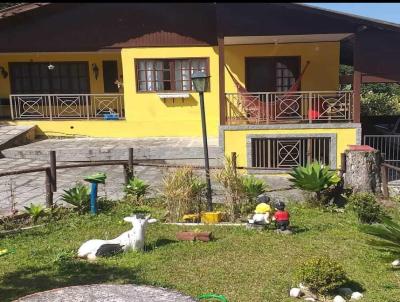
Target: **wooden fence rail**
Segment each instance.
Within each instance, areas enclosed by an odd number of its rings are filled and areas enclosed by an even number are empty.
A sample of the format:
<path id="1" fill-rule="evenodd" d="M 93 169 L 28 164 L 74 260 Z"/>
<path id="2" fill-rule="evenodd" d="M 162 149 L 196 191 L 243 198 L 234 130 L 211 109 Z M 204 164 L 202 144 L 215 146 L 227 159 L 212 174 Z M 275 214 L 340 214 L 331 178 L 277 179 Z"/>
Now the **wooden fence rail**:
<path id="1" fill-rule="evenodd" d="M 78 162 L 66 164 L 57 164 L 56 157 L 56 151 L 50 151 L 49 156 L 49 166 L 37 167 L 0 172 L 0 177 L 16 175 L 38 172 L 45 172 L 46 205 L 47 207 L 51 207 L 53 204 L 53 193 L 57 191 L 57 170 L 62 169 L 66 169 L 88 167 L 118 165 L 122 165 L 123 167 L 125 184 L 127 184 L 129 180 L 134 177 L 134 166 L 141 166 L 165 168 L 178 168 L 187 167 L 188 165 L 181 164 L 171 164 L 149 163 L 145 161 L 134 161 L 133 156 L 133 148 L 128 148 L 128 156 L 127 160 L 112 160 L 102 161 Z M 232 165 L 235 171 L 238 170 L 279 170 L 277 169 L 270 169 L 262 167 L 257 167 L 237 166 L 237 157 L 236 152 L 232 152 L 231 155 L 232 161 Z M 345 158 L 343 153 L 342 155 L 341 161 L 342 167 L 340 171 L 343 175 L 345 164 Z M 196 166 L 194 165 L 189 165 L 193 169 L 204 169 L 205 167 L 201 165 Z M 225 168 L 222 166 L 213 166 L 209 169 L 220 169 Z M 400 170 L 400 168 L 389 165 L 386 164 L 384 167 L 388 166 Z"/>

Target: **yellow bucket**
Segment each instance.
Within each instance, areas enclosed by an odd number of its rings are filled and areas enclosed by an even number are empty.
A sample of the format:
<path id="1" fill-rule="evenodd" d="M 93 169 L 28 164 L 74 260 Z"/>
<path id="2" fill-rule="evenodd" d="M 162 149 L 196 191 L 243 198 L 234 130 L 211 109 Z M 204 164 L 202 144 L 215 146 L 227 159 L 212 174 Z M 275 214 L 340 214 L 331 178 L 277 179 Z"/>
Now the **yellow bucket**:
<path id="1" fill-rule="evenodd" d="M 218 223 L 222 221 L 222 212 L 206 212 L 201 214 L 201 222 L 204 223 L 209 224 L 213 224 Z"/>

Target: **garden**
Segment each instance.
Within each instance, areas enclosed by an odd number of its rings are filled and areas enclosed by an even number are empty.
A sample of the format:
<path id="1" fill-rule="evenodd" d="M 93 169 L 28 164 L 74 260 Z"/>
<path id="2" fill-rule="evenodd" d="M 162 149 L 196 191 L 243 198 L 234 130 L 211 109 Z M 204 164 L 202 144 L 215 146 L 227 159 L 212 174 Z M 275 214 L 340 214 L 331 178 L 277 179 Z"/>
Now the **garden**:
<path id="1" fill-rule="evenodd" d="M 164 176 L 162 189 L 153 197 L 149 197 L 152 186 L 135 177 L 124 187 L 125 198 L 115 201 L 99 198 L 97 202 L 98 211 L 96 215 L 90 214 L 90 188 L 82 183 L 64 192 L 62 199 L 69 207 L 57 206 L 48 209 L 36 204 L 26 207 L 26 213 L 2 219 L 0 243 L 0 301 L 10 301 L 32 293 L 66 286 L 103 283 L 124 284 L 144 284 L 173 289 L 194 297 L 211 293 L 225 297 L 227 301 L 347 301 L 351 300 L 393 302 L 400 300 L 400 263 L 396 262 L 400 252 L 399 199 L 383 201 L 369 193 L 352 193 L 350 188 L 344 188 L 341 176 L 318 163 L 296 168 L 289 174 L 294 186 L 308 192 L 308 199 L 301 203 L 289 202 L 268 198 L 269 185 L 257 177 L 246 175 L 235 170 L 231 160 L 227 157 L 224 169 L 213 171 L 212 180 L 222 186 L 224 203 L 214 203 L 212 213 L 206 207 L 204 182 L 191 167 L 172 169 Z M 76 254 L 83 243 L 95 238 L 109 240 L 123 235 L 132 228 L 129 217 L 150 217 L 158 221 L 147 225 L 143 250 L 123 252 L 112 250 L 108 256 L 83 259 Z M 288 213 L 287 224 L 281 224 L 282 212 Z M 195 236 L 178 236 L 187 232 Z M 198 234 L 210 234 L 205 239 Z"/>

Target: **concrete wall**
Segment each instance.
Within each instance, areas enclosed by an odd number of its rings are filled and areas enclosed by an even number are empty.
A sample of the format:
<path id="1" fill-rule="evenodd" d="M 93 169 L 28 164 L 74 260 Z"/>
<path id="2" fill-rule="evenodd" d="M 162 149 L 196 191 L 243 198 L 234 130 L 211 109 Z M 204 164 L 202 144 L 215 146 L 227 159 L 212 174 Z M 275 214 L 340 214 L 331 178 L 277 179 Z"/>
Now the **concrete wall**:
<path id="1" fill-rule="evenodd" d="M 333 149 L 337 151 L 336 152 L 333 168 L 340 168 L 340 154 L 344 152 L 348 145 L 360 144 L 361 134 L 360 124 L 343 124 L 311 125 L 304 124 L 302 125 L 256 126 L 225 126 L 221 127 L 221 135 L 220 140 L 221 144 L 224 148 L 224 153 L 229 156 L 232 152 L 236 152 L 238 157 L 237 162 L 239 166 L 249 166 L 252 164 L 248 160 L 248 138 L 252 136 L 262 137 L 263 136 L 280 136 L 284 135 L 288 138 L 292 136 L 296 138 L 301 135 L 305 137 L 317 135 L 333 137 L 331 142 L 336 144 Z"/>

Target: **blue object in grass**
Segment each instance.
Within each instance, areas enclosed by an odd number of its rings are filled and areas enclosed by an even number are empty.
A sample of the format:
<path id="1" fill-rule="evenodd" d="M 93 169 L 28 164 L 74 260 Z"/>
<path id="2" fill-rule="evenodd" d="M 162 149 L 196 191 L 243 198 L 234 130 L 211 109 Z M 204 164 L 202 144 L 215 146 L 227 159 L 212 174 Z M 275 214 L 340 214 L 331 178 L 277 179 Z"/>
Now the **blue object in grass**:
<path id="1" fill-rule="evenodd" d="M 107 120 L 119 120 L 119 117 L 117 113 L 110 113 L 108 114 L 103 114 L 104 119 Z"/>
<path id="2" fill-rule="evenodd" d="M 97 191 L 98 183 L 96 182 L 92 182 L 91 185 L 90 202 L 90 212 L 93 214 L 97 214 Z"/>

